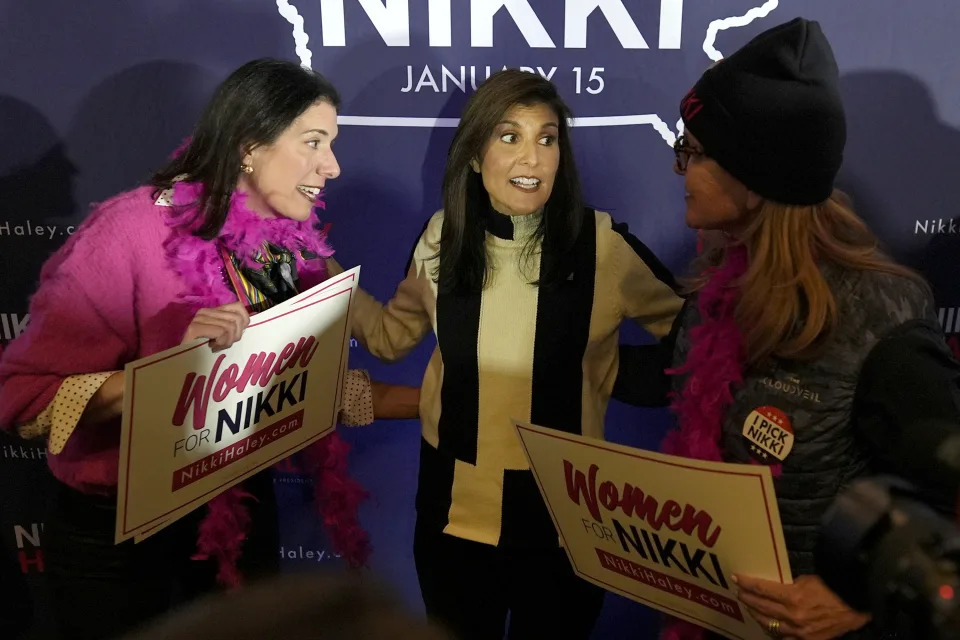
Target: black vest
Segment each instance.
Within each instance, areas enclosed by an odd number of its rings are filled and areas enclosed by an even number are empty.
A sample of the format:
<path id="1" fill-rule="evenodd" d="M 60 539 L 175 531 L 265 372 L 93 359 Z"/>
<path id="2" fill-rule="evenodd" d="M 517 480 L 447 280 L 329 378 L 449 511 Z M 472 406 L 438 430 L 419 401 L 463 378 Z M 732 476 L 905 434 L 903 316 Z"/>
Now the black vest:
<path id="1" fill-rule="evenodd" d="M 743 385 L 734 391 L 734 401 L 727 411 L 720 445 L 726 462 L 772 464 L 782 462 L 782 472 L 774 481 L 791 569 L 794 575 L 814 573 L 813 552 L 821 518 L 841 489 L 855 478 L 871 473 L 871 461 L 864 445 L 858 441 L 853 423 L 854 398 L 862 365 L 873 346 L 890 331 L 905 322 L 918 319 L 937 322 L 931 297 L 918 284 L 905 278 L 872 271 L 831 271 L 825 274 L 838 303 L 840 324 L 820 358 L 809 362 L 776 360 L 745 373 Z M 700 322 L 695 298 L 689 303 L 677 337 L 674 364 L 685 362 L 689 348 L 689 330 Z M 674 382 L 678 390 L 685 380 L 681 375 Z"/>

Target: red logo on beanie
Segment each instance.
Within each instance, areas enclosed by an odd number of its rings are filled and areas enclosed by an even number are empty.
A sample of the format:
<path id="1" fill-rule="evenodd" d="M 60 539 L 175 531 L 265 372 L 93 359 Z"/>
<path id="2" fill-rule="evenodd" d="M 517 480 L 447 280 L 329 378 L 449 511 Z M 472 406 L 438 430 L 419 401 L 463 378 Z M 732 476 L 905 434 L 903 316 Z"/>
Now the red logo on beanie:
<path id="1" fill-rule="evenodd" d="M 696 116 L 703 108 L 703 104 L 700 98 L 696 94 L 692 88 L 681 101 L 681 112 L 683 120 L 689 120 Z"/>

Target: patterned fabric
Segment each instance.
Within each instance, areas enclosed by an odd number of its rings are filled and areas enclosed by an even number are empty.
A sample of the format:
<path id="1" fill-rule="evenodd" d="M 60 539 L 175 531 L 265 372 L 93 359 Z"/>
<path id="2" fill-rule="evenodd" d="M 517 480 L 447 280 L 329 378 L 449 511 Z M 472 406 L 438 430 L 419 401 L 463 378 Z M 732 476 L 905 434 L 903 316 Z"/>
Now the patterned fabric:
<path id="1" fill-rule="evenodd" d="M 17 426 L 18 436 L 27 439 L 42 437 L 48 437 L 48 448 L 50 453 L 57 454 L 61 453 L 68 439 L 73 432 L 90 400 L 104 382 L 116 371 L 94 373 L 69 376 L 64 380 L 51 403 L 34 419 Z"/>
<path id="2" fill-rule="evenodd" d="M 262 248 L 253 259 L 256 267 L 245 264 L 234 255 L 224 256 L 224 260 L 230 280 L 239 297 L 245 298 L 247 308 L 254 313 L 262 311 L 296 296 L 299 292 L 299 281 L 295 259 L 292 252 L 265 241 Z"/>
<path id="3" fill-rule="evenodd" d="M 229 280 L 238 294 L 238 298 L 245 298 L 245 305 L 251 313 L 261 312 L 298 295 L 300 291 L 295 258 L 292 252 L 265 241 L 262 250 L 254 258 L 258 268 L 243 264 L 236 256 L 224 254 L 224 262 Z M 366 370 L 347 370 L 344 382 L 340 420 L 344 426 L 366 426 L 374 421 L 371 380 Z M 311 259 L 309 252 L 301 251 L 303 259 Z"/>
<path id="4" fill-rule="evenodd" d="M 372 397 L 372 387 L 369 375 L 366 370 L 351 369 L 346 372 L 343 385 L 343 399 L 340 416 L 340 421 L 344 426 L 353 427 L 370 425 L 374 420 L 374 413 Z"/>

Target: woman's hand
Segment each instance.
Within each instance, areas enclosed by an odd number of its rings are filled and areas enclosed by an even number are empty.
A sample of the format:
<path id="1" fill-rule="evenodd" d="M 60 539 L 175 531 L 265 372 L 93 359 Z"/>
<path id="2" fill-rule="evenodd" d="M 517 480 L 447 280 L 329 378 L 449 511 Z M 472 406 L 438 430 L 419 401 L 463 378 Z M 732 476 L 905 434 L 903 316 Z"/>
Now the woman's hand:
<path id="1" fill-rule="evenodd" d="M 740 589 L 738 596 L 749 612 L 772 637 L 806 640 L 828 640 L 860 628 L 870 621 L 870 616 L 851 609 L 815 575 L 802 575 L 791 585 L 746 576 L 736 575 L 734 579 Z"/>
<path id="2" fill-rule="evenodd" d="M 235 302 L 223 306 L 202 309 L 198 311 L 188 326 L 180 344 L 188 343 L 200 338 L 209 338 L 213 351 L 218 351 L 227 348 L 240 339 L 251 318 L 241 302 Z"/>
<path id="3" fill-rule="evenodd" d="M 371 380 L 373 412 L 375 419 L 413 419 L 419 417 L 419 410 L 420 388 L 400 385 L 394 385 Z"/>
<path id="4" fill-rule="evenodd" d="M 125 382 L 125 372 L 121 370 L 108 377 L 89 400 L 78 422 L 78 426 L 97 424 L 122 416 Z"/>
<path id="5" fill-rule="evenodd" d="M 200 338 L 208 338 L 214 351 L 227 348 L 239 339 L 249 323 L 249 315 L 240 301 L 218 307 L 202 309 L 198 311 L 188 326 L 181 342 L 188 343 Z M 98 424 L 122 415 L 125 379 L 123 370 L 115 373 L 106 380 L 91 398 L 80 417 L 79 424 Z"/>

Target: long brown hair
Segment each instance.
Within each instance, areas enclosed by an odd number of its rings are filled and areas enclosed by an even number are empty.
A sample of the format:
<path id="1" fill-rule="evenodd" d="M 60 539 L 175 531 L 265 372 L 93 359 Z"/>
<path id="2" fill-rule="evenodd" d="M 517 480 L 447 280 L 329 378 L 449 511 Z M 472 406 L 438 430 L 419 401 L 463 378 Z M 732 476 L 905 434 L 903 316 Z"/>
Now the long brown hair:
<path id="1" fill-rule="evenodd" d="M 333 85 L 320 74 L 290 61 L 265 58 L 251 61 L 232 72 L 215 91 L 197 123 L 188 147 L 152 176 L 151 183 L 155 188 L 154 196 L 174 183 L 178 176 L 184 175 L 188 181 L 203 183 L 204 188 L 198 206 L 203 221 L 193 233 L 205 239 L 215 238 L 224 224 L 238 179 L 243 155 L 255 147 L 273 143 L 293 121 L 314 104 L 325 101 L 338 110 L 341 98 Z"/>
<path id="2" fill-rule="evenodd" d="M 881 251 L 877 237 L 855 213 L 847 196 L 835 189 L 830 198 L 820 204 L 807 206 L 787 205 L 765 200 L 738 238 L 746 247 L 749 255 L 749 268 L 740 281 L 741 296 L 736 311 L 736 319 L 742 330 L 748 365 L 755 365 L 771 357 L 802 360 L 814 358 L 819 354 L 838 324 L 838 303 L 822 271 L 827 265 L 856 270 L 872 270 L 909 278 L 925 289 L 927 285 L 920 275 L 894 261 Z M 718 246 L 706 247 L 701 259 L 695 263 L 695 272 L 702 274 L 705 267 L 720 264 L 724 259 L 726 243 L 715 242 Z M 690 281 L 689 289 L 696 291 L 705 284 L 706 278 L 702 275 Z"/>
<path id="3" fill-rule="evenodd" d="M 543 104 L 553 110 L 558 118 L 559 166 L 552 190 L 539 225 L 523 252 L 527 253 L 542 248 L 539 284 L 546 287 L 565 277 L 563 262 L 578 237 L 584 217 L 581 189 L 567 123 L 572 114 L 552 83 L 537 74 L 511 69 L 492 74 L 468 100 L 449 150 L 443 182 L 444 219 L 439 250 L 439 265 L 435 277 L 442 292 L 476 292 L 483 288 L 487 276 L 484 215 L 490 201 L 480 175 L 472 170 L 471 161 L 479 161 L 494 129 L 511 107 Z"/>

